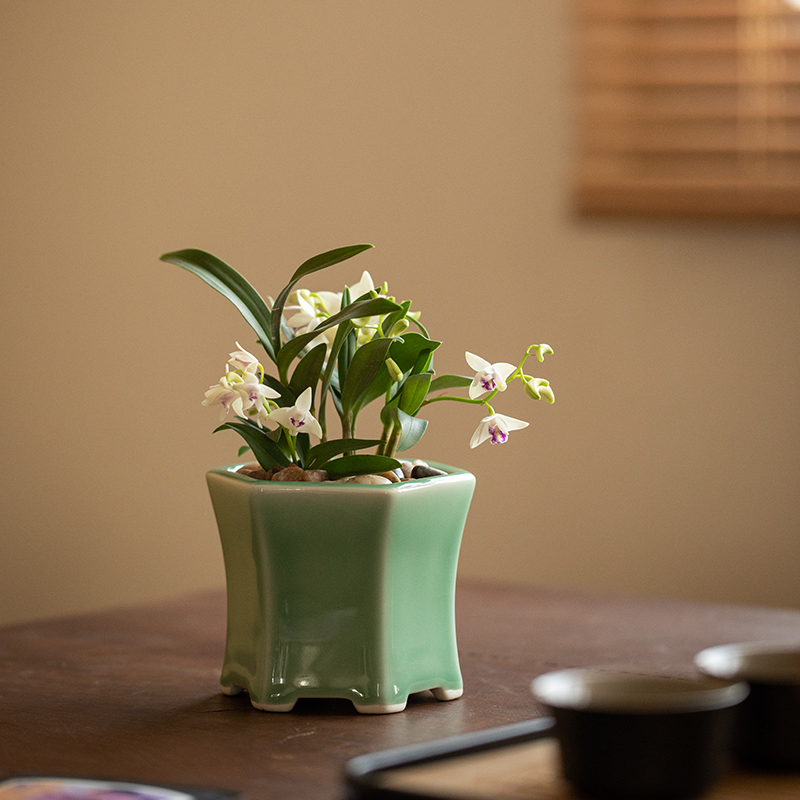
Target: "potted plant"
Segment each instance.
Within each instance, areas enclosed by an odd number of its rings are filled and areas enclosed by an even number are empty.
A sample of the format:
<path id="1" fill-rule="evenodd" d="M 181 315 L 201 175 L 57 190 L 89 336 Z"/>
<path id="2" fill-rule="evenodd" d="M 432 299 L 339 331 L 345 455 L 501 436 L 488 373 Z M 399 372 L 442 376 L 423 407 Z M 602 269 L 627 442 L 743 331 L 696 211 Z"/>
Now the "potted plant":
<path id="1" fill-rule="evenodd" d="M 226 572 L 228 610 L 226 649 L 220 685 L 227 695 L 246 690 L 255 708 L 288 712 L 300 697 L 348 698 L 362 714 L 403 711 L 409 694 L 430 689 L 439 700 L 452 700 L 463 693 L 455 635 L 454 602 L 458 552 L 475 481 L 469 472 L 433 462 L 406 462 L 395 457 L 418 442 L 429 423 L 418 415 L 426 406 L 446 400 L 479 405 L 488 412 L 480 421 L 470 444 L 506 442 L 509 432 L 529 423 L 496 413 L 490 401 L 516 379 L 532 399 L 555 400 L 548 382 L 524 373 L 525 361 L 533 354 L 540 361 L 553 350 L 546 344 L 529 346 L 519 365 L 489 362 L 467 352 L 472 376 L 434 375 L 433 355 L 441 343 L 431 338 L 410 303 L 389 298 L 386 285 L 376 288 L 368 272 L 339 294 L 296 288 L 305 277 L 370 249 L 365 243 L 328 251 L 303 262 L 274 300 L 265 301 L 243 276 L 215 256 L 195 248 L 168 253 L 161 258 L 194 273 L 233 302 L 253 329 L 272 367 L 268 372 L 257 357 L 237 344 L 218 383 L 207 390 L 203 404 L 221 408 L 220 429 L 239 433 L 255 461 L 210 469 L 207 479 L 221 538 Z M 379 437 L 357 438 L 356 427 L 361 411 L 372 402 L 381 404 Z M 338 417 L 339 437 L 331 434 L 331 408 Z"/>

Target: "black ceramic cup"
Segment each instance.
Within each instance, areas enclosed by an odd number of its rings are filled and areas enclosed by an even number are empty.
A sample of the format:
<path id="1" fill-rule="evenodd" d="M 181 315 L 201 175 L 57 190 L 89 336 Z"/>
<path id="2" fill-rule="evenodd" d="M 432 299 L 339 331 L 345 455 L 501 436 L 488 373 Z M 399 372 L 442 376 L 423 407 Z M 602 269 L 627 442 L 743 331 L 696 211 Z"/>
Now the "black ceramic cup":
<path id="1" fill-rule="evenodd" d="M 747 681 L 750 692 L 740 711 L 735 741 L 736 758 L 744 765 L 769 770 L 800 770 L 800 645 L 776 645 L 753 643 L 714 646 L 701 652 L 695 658 L 696 665 L 705 674 L 724 679 Z"/>
<path id="2" fill-rule="evenodd" d="M 747 694 L 747 684 L 707 678 L 685 679 L 608 671 L 593 668 L 564 670 L 543 675 L 533 681 L 532 689 L 536 698 L 551 709 L 555 719 L 564 776 L 578 793 L 592 798 L 634 798 L 658 800 L 698 797 L 716 782 L 726 762 L 732 740 L 735 708 Z"/>

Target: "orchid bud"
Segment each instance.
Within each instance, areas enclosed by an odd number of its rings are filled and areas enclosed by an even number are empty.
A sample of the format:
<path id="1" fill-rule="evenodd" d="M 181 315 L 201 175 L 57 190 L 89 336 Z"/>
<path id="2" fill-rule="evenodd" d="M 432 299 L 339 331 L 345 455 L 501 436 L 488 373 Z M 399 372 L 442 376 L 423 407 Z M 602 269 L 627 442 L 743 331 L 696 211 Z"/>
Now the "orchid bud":
<path id="1" fill-rule="evenodd" d="M 553 354 L 554 351 L 552 349 L 549 345 L 542 343 L 544 344 L 533 345 L 529 348 L 529 352 L 534 351 L 539 362 L 543 362 L 545 354 Z"/>
<path id="2" fill-rule="evenodd" d="M 385 362 L 389 372 L 390 376 L 394 382 L 400 382 L 403 378 L 403 372 L 392 358 L 387 358 Z"/>
<path id="3" fill-rule="evenodd" d="M 410 324 L 407 319 L 403 318 L 396 323 L 392 328 L 388 335 L 390 337 L 396 337 L 400 336 L 409 328 Z"/>
<path id="4" fill-rule="evenodd" d="M 524 380 L 524 389 L 526 394 L 534 400 L 544 399 L 552 404 L 555 400 L 553 391 L 548 381 L 544 379 L 527 377 Z"/>

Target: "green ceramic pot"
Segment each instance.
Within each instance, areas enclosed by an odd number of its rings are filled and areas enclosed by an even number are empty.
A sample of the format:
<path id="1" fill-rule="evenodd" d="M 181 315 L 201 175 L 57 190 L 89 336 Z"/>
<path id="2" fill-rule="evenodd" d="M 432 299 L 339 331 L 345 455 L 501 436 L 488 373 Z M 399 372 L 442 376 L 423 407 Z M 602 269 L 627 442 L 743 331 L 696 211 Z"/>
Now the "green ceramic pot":
<path id="1" fill-rule="evenodd" d="M 232 695 L 246 689 L 255 708 L 272 711 L 290 711 L 298 698 L 347 698 L 363 713 L 391 713 L 404 710 L 409 693 L 432 690 L 438 700 L 453 700 L 463 692 L 456 642 L 454 603 L 458 553 L 476 478 L 468 472 L 429 462 L 448 474 L 389 485 L 266 482 L 237 474 L 238 465 L 215 468 L 206 474 L 222 543 L 226 572 L 228 608 L 226 654 L 221 677 L 222 692 Z"/>

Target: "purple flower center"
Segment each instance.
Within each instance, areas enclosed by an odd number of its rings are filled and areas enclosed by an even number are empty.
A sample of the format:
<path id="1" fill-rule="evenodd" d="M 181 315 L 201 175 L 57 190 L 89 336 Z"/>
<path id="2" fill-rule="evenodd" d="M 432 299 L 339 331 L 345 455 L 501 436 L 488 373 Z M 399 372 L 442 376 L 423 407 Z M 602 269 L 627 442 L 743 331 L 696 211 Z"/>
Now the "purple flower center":
<path id="1" fill-rule="evenodd" d="M 491 377 L 482 377 L 480 380 L 481 385 L 484 390 L 489 391 L 493 390 L 496 386 L 494 379 L 490 376 Z"/>
<path id="2" fill-rule="evenodd" d="M 496 444 L 500 443 L 501 444 L 506 442 L 508 438 L 508 434 L 503 431 L 499 426 L 495 426 L 489 425 L 488 430 L 491 436 L 491 443 Z"/>
<path id="3" fill-rule="evenodd" d="M 306 424 L 305 423 L 302 417 L 299 420 L 294 417 L 290 417 L 290 421 L 294 428 L 299 428 Z"/>

